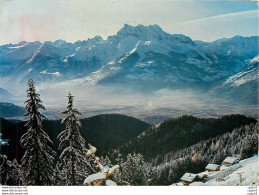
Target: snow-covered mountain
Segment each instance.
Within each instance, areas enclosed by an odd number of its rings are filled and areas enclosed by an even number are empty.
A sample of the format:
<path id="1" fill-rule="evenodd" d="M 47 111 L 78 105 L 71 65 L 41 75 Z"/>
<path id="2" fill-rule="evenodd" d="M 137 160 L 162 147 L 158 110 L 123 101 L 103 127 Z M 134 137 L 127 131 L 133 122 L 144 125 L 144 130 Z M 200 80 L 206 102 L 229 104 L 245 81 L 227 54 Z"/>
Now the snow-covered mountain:
<path id="1" fill-rule="evenodd" d="M 10 118 L 13 117 L 23 116 L 25 112 L 25 108 L 23 107 L 18 106 L 13 104 L 4 102 L 0 102 L 0 117 Z"/>
<path id="2" fill-rule="evenodd" d="M 2 88 L 0 88 L 0 101 L 5 101 L 3 100 L 11 99 L 13 95 L 6 90 Z"/>
<path id="3" fill-rule="evenodd" d="M 230 77 L 223 83 L 226 85 L 232 86 L 234 87 L 238 87 L 244 84 L 245 83 L 256 81 L 258 74 L 258 72 L 259 56 L 256 56 L 256 57 L 251 60 L 250 59 L 249 66 L 240 72 Z"/>
<path id="4" fill-rule="evenodd" d="M 123 28 L 115 35 L 109 37 L 105 40 L 98 36 L 88 40 L 71 43 L 61 40 L 53 42 L 48 41 L 43 43 L 37 42 L 23 42 L 16 44 L 11 44 L 0 46 L 0 76 L 10 81 L 10 86 L 13 83 L 24 85 L 28 78 L 32 78 L 38 82 L 51 81 L 67 85 L 111 85 L 130 86 L 135 88 L 144 89 L 178 88 L 194 86 L 202 87 L 206 87 L 218 85 L 227 79 L 232 79 L 234 74 L 239 74 L 250 66 L 251 60 L 258 55 L 258 37 L 244 37 L 238 36 L 228 39 L 224 38 L 210 43 L 195 41 L 186 36 L 178 34 L 170 34 L 165 32 L 157 25 L 142 26 L 144 25 L 132 26 L 125 24 Z"/>
<path id="5" fill-rule="evenodd" d="M 242 70 L 236 74 L 233 75 L 228 78 L 220 85 L 214 88 L 210 91 L 211 94 L 216 95 L 224 96 L 240 102 L 245 102 L 249 104 L 254 104 L 254 105 L 258 104 L 258 72 L 259 56 L 257 56 L 252 59 L 248 61 L 247 66 Z"/>

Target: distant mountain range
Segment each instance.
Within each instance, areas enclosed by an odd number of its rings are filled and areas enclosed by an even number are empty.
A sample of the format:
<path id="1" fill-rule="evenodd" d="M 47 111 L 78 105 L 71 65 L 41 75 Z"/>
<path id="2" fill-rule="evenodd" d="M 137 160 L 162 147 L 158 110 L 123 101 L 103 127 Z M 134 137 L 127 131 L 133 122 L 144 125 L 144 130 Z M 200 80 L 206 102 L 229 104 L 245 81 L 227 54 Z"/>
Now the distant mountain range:
<path id="1" fill-rule="evenodd" d="M 144 25 L 132 26 L 125 24 L 123 28 L 115 35 L 111 36 L 104 40 L 99 36 L 83 41 L 78 41 L 74 43 L 68 43 L 63 40 L 58 40 L 54 42 L 47 41 L 43 43 L 37 42 L 21 42 L 17 44 L 11 44 L 0 46 L 0 76 L 4 79 L 9 80 L 10 86 L 18 84 L 26 85 L 27 78 L 33 78 L 38 83 L 49 81 L 63 85 L 75 86 L 86 85 L 120 86 L 125 87 L 129 87 L 142 92 L 157 90 L 163 88 L 193 88 L 204 89 L 214 95 L 238 98 L 243 101 L 249 104 L 257 104 L 259 100 L 246 88 L 251 88 L 255 89 L 258 85 L 256 78 L 258 70 L 258 36 L 247 37 L 237 36 L 230 38 L 225 38 L 211 42 L 194 41 L 189 37 L 179 34 L 171 34 L 164 32 L 158 25 L 142 26 Z M 241 98 L 236 96 L 240 93 L 245 95 Z M 248 101 L 245 96 L 250 96 Z"/>
<path id="2" fill-rule="evenodd" d="M 14 117 L 23 116 L 25 112 L 25 108 L 23 107 L 18 106 L 11 103 L 1 102 L 0 103 L 0 117 L 6 117 L 4 118 Z"/>
<path id="3" fill-rule="evenodd" d="M 12 99 L 13 95 L 14 94 L 12 94 L 6 90 L 2 88 L 0 88 L 0 101 L 10 101 Z"/>

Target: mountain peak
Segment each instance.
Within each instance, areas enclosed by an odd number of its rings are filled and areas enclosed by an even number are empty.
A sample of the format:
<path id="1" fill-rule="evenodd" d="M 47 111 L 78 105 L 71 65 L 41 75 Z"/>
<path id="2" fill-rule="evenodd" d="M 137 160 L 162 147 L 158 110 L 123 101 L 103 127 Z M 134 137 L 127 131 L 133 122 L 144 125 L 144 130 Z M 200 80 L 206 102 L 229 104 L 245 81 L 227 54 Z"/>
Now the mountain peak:
<path id="1" fill-rule="evenodd" d="M 55 41 L 54 42 L 50 41 L 46 41 L 42 44 L 46 45 L 50 45 L 56 47 L 62 47 L 67 44 L 69 44 L 67 42 L 61 39 Z"/>
<path id="2" fill-rule="evenodd" d="M 20 41 L 17 45 L 23 45 L 29 43 L 25 41 Z"/>
<path id="3" fill-rule="evenodd" d="M 98 35 L 97 34 L 94 38 L 90 38 L 86 41 L 91 41 L 96 43 L 103 42 L 104 41 L 102 37 Z"/>
<path id="4" fill-rule="evenodd" d="M 168 34 L 164 32 L 160 26 L 156 24 L 154 25 L 150 25 L 146 26 L 142 25 L 132 26 L 128 24 L 126 24 L 118 31 L 117 35 L 126 36 L 132 36 L 146 38 L 150 38 L 157 37 L 161 38 L 165 35 Z"/>
<path id="5" fill-rule="evenodd" d="M 60 46 L 67 43 L 67 42 L 61 39 L 57 40 L 53 43 L 57 46 Z"/>

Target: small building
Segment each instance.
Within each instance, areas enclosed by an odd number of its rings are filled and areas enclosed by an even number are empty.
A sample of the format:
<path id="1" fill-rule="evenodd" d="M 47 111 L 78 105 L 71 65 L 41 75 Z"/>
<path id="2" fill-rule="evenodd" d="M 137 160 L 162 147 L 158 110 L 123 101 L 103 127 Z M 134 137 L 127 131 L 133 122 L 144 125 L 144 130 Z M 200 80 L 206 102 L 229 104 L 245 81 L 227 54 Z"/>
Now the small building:
<path id="1" fill-rule="evenodd" d="M 197 177 L 197 174 L 187 173 L 185 173 L 181 178 L 183 185 L 187 185 L 187 186 L 191 183 L 195 181 L 196 181 Z"/>
<path id="2" fill-rule="evenodd" d="M 183 183 L 181 182 L 179 182 L 174 185 L 176 186 L 183 186 Z"/>
<path id="3" fill-rule="evenodd" d="M 208 164 L 205 169 L 209 172 L 216 171 L 220 171 L 220 165 L 216 164 Z"/>
<path id="4" fill-rule="evenodd" d="M 208 176 L 208 172 L 206 171 L 204 172 L 202 172 L 197 174 L 197 179 L 200 181 L 204 181 L 202 180 Z"/>
<path id="5" fill-rule="evenodd" d="M 227 166 L 231 166 L 239 162 L 240 159 L 236 157 L 227 157 L 223 162 L 224 165 Z"/>
<path id="6" fill-rule="evenodd" d="M 93 174 L 89 176 L 84 180 L 84 184 L 82 185 L 86 185 L 97 186 L 104 185 L 106 181 L 106 177 L 105 173 L 98 172 L 98 173 Z"/>

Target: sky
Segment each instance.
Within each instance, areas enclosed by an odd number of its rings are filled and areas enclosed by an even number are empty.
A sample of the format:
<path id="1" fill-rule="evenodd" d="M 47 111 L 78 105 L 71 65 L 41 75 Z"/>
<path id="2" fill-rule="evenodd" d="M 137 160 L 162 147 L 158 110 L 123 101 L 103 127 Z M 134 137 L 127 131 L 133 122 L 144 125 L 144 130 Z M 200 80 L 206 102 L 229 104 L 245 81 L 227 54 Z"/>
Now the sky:
<path id="1" fill-rule="evenodd" d="M 248 1 L 199 1 L 149 0 L 0 0 L 0 45 L 11 43 L 17 43 L 21 41 L 54 41 L 60 39 L 70 42 L 75 42 L 79 40 L 86 40 L 100 34 L 105 39 L 109 36 L 117 33 L 122 28 L 125 23 L 135 26 L 139 24 L 147 25 L 158 24 L 165 31 L 172 34 L 183 34 L 190 37 L 194 40 L 211 41 L 225 37 L 228 38 L 236 35 L 249 36 L 258 35 L 258 2 Z"/>

